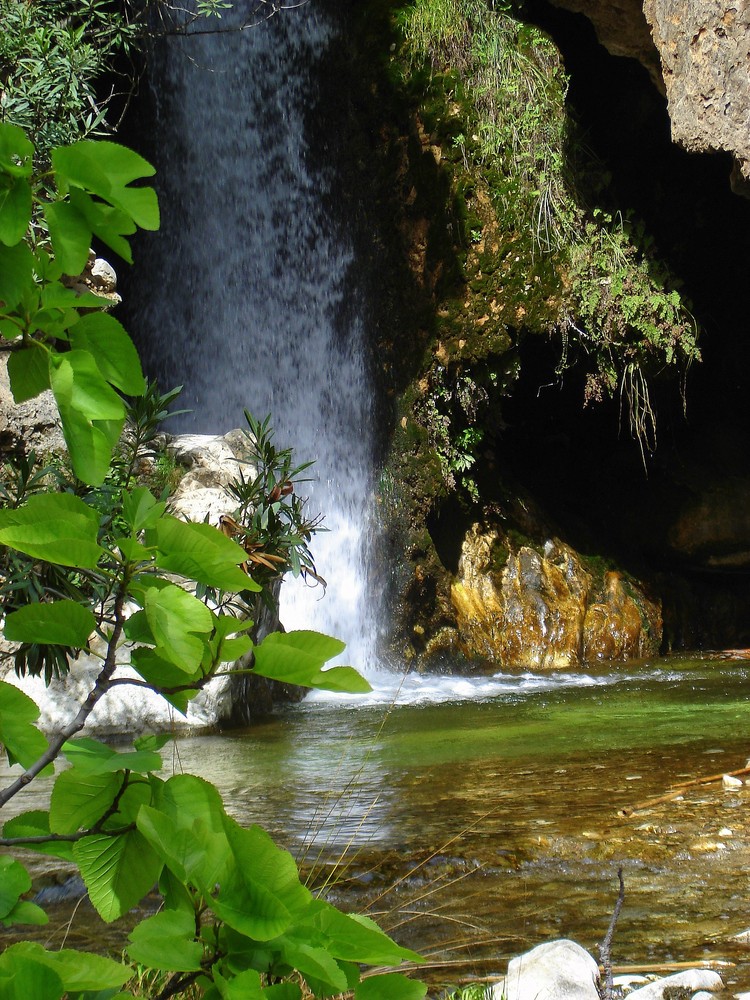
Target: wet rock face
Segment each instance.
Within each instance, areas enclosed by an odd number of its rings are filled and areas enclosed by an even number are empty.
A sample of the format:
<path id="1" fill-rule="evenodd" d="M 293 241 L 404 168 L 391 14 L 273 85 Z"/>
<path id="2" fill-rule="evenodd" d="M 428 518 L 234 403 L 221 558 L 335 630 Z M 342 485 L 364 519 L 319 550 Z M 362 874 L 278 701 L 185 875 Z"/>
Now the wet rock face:
<path id="1" fill-rule="evenodd" d="M 740 194 L 750 193 L 750 75 L 747 70 L 750 57 L 750 8 L 744 3 L 733 3 L 728 0 L 640 0 L 552 0 L 556 6 L 585 15 L 592 22 L 600 42 L 611 54 L 633 57 L 643 64 L 662 93 L 666 93 L 673 140 L 690 152 L 727 151 L 734 155 L 733 187 Z"/>
<path id="2" fill-rule="evenodd" d="M 498 530 L 474 525 L 464 539 L 458 573 L 450 592 L 455 611 L 459 649 L 468 659 L 481 658 L 499 666 L 529 669 L 573 669 L 595 660 L 623 660 L 657 653 L 661 640 L 661 609 L 632 582 L 617 572 L 594 574 L 587 569 L 581 557 L 567 545 L 555 539 L 546 542 L 542 551 L 523 545 L 514 551 L 508 549 Z"/>

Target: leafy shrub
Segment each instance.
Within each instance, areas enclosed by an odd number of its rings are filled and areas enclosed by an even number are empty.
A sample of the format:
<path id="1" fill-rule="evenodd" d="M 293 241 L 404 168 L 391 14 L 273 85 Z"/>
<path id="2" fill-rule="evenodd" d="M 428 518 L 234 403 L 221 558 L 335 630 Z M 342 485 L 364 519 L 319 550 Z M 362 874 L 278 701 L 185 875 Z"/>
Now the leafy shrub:
<path id="1" fill-rule="evenodd" d="M 63 754 L 69 765 L 54 781 L 48 809 L 25 812 L 4 823 L 0 845 L 51 854 L 77 865 L 92 903 L 105 921 L 118 920 L 159 883 L 164 909 L 137 924 L 130 934 L 126 962 L 68 949 L 53 952 L 29 941 L 13 944 L 0 955 L 0 990 L 9 997 L 48 1000 L 95 996 L 123 1000 L 134 994 L 121 991 L 139 965 L 141 978 L 150 971 L 167 974 L 157 996 L 165 1000 L 197 985 L 208 1000 L 292 1000 L 352 991 L 356 1000 L 419 1000 L 427 989 L 396 972 L 364 977 L 359 965 L 393 966 L 419 957 L 392 941 L 371 920 L 339 911 L 302 885 L 295 863 L 259 826 L 243 828 L 227 815 L 216 787 L 192 775 L 161 776 L 161 750 L 169 736 L 144 736 L 123 752 L 79 734 L 100 698 L 120 684 L 154 690 L 183 713 L 190 699 L 228 664 L 253 650 L 253 671 L 263 677 L 334 690 L 367 691 L 369 684 L 350 667 L 323 668 L 344 644 L 315 632 L 274 633 L 255 647 L 247 634 L 253 623 L 224 613 L 221 594 L 259 593 L 246 548 L 207 524 L 187 524 L 167 513 L 165 503 L 131 480 L 132 461 L 164 403 L 158 394 L 142 404 L 135 432 L 120 445 L 127 409 L 121 393 L 142 397 L 148 392 L 137 354 L 124 328 L 90 295 L 77 296 L 62 280 L 83 268 L 93 233 L 127 260 L 131 257 L 127 238 L 139 224 L 155 229 L 159 215 L 153 190 L 131 184 L 153 172 L 147 163 L 123 146 L 85 141 L 51 150 L 52 176 L 43 183 L 33 170 L 34 147 L 19 128 L 0 124 L 0 334 L 11 342 L 10 383 L 17 402 L 51 388 L 57 402 L 75 479 L 62 482 L 52 469 L 34 471 L 31 461 L 4 481 L 0 514 L 0 582 L 4 588 L 19 559 L 36 582 L 36 598 L 4 614 L 3 638 L 21 646 L 84 652 L 99 658 L 102 668 L 77 713 L 48 740 L 37 728 L 38 708 L 14 685 L 0 680 L 0 739 L 10 762 L 24 771 L 0 791 L 1 809 Z M 4 926 L 45 924 L 47 914 L 28 898 L 32 878 L 20 862 L 8 855 L 0 857 L 0 921 Z M 115 676 L 118 646 L 127 638 L 135 678 Z M 108 507 L 107 482 L 113 474 L 113 453 L 121 463 Z M 218 605 L 198 599 L 198 585 L 220 596 Z M 282 485 L 296 474 L 284 457 Z M 35 210 L 47 227 L 30 225 Z M 47 669 L 26 658 L 26 669 Z"/>

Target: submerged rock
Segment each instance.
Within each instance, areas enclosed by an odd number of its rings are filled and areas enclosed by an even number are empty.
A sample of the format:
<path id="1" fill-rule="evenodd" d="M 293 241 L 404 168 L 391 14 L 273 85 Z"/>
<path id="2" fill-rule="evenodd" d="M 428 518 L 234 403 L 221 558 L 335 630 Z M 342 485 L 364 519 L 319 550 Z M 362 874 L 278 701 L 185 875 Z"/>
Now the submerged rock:
<path id="1" fill-rule="evenodd" d="M 623 660 L 657 653 L 661 637 L 661 610 L 634 583 L 615 571 L 605 572 L 598 581 L 586 567 L 583 558 L 571 547 L 556 539 L 547 540 L 541 551 L 525 544 L 512 551 L 498 529 L 487 529 L 475 523 L 464 538 L 457 575 L 450 592 L 456 615 L 459 647 L 467 658 L 480 657 L 500 666 L 533 669 L 570 669 L 595 660 Z"/>

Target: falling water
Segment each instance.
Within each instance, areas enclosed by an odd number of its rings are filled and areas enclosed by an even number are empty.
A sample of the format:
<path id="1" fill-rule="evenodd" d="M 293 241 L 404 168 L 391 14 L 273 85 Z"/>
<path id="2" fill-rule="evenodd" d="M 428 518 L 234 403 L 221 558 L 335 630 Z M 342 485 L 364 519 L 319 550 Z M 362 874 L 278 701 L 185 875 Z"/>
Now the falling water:
<path id="1" fill-rule="evenodd" d="M 329 46 L 342 43 L 329 4 L 312 2 L 278 14 L 245 31 L 225 30 L 248 10 L 245 3 L 208 26 L 222 30 L 163 40 L 156 48 L 149 73 L 155 112 L 148 135 L 139 134 L 138 144 L 155 165 L 162 212 L 162 231 L 141 241 L 126 289 L 131 325 L 149 369 L 164 387 L 184 383 L 182 403 L 193 411 L 171 430 L 220 434 L 243 423 L 244 407 L 259 417 L 271 412 L 278 446 L 292 446 L 297 461 L 315 459 L 308 511 L 324 513 L 327 532 L 313 540 L 317 569 L 329 584 L 326 595 L 295 580 L 284 584 L 281 616 L 286 627 L 313 627 L 347 641 L 347 659 L 364 669 L 373 659 L 376 607 L 367 585 L 369 507 L 373 486 L 373 427 L 363 311 L 356 282 L 355 259 L 338 206 L 338 186 L 345 182 L 310 135 L 322 131 L 314 120 L 320 64 Z"/>

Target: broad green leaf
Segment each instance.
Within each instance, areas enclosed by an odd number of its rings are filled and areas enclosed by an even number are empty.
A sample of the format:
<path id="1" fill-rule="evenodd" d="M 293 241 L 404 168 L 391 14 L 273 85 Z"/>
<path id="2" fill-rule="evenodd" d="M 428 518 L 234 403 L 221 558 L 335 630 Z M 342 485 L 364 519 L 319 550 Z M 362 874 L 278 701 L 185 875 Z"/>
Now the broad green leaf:
<path id="1" fill-rule="evenodd" d="M 316 947 L 302 941 L 283 939 L 281 949 L 284 962 L 300 972 L 307 979 L 313 979 L 330 987 L 333 992 L 342 993 L 348 989 L 347 977 L 330 953 L 324 947 Z"/>
<path id="2" fill-rule="evenodd" d="M 156 807 L 142 806 L 136 821 L 138 828 L 174 874 L 184 882 L 190 882 L 208 896 L 212 893 L 216 884 L 224 881 L 231 862 L 231 853 L 224 827 L 225 814 L 221 796 L 214 786 L 200 778 L 190 775 L 176 775 L 168 780 L 161 790 Z"/>
<path id="3" fill-rule="evenodd" d="M 66 186 L 73 185 L 87 190 L 120 209 L 141 228 L 155 230 L 159 228 L 159 214 L 157 198 L 151 187 L 132 187 L 130 182 L 154 175 L 155 170 L 149 163 L 132 150 L 113 142 L 84 140 L 69 146 L 53 150 L 52 161 L 59 180 Z"/>
<path id="4" fill-rule="evenodd" d="M 200 970 L 204 947 L 195 938 L 196 931 L 195 916 L 180 910 L 165 910 L 139 923 L 130 934 L 130 943 L 127 949 L 130 959 L 151 968 L 161 970 L 187 972 Z"/>
<path id="5" fill-rule="evenodd" d="M 355 988 L 354 996 L 356 1000 L 421 1000 L 427 995 L 427 985 L 410 979 L 399 973 L 386 973 L 363 979 Z"/>
<path id="6" fill-rule="evenodd" d="M 195 597 L 174 584 L 164 588 L 147 590 L 144 610 L 156 642 L 157 653 L 191 675 L 202 662 L 206 641 L 198 636 L 210 633 L 213 627 L 212 615 L 209 609 Z"/>
<path id="7" fill-rule="evenodd" d="M 9 340 L 15 340 L 22 335 L 25 326 L 19 317 L 12 318 L 0 316 L 0 336 Z"/>
<path id="8" fill-rule="evenodd" d="M 134 739 L 134 746 L 136 750 L 146 752 L 158 753 L 174 736 L 170 733 L 162 733 L 158 734 L 148 734 L 138 738 Z"/>
<path id="9" fill-rule="evenodd" d="M 31 187 L 26 179 L 22 177 L 16 177 L 0 174 L 0 243 L 10 246 L 17 244 L 22 240 L 28 228 L 31 219 L 32 203 Z"/>
<path id="10" fill-rule="evenodd" d="M 33 261 L 33 254 L 23 241 L 11 246 L 0 245 L 0 298 L 6 309 L 13 307 L 20 301 L 25 290 L 32 283 Z"/>
<path id="11" fill-rule="evenodd" d="M 41 926 L 45 925 L 49 922 L 49 918 L 43 909 L 30 901 L 20 900 L 6 916 L 0 919 L 0 923 L 7 928 L 16 925 L 26 925 Z"/>
<path id="12" fill-rule="evenodd" d="M 84 140 L 53 150 L 52 157 L 53 168 L 69 184 L 74 184 L 87 189 L 104 199 L 113 188 L 122 188 L 137 180 L 155 175 L 155 168 L 137 153 L 127 147 L 109 141 Z"/>
<path id="13" fill-rule="evenodd" d="M 55 356 L 50 359 L 50 383 L 58 403 L 62 400 L 66 406 L 78 411 L 91 420 L 104 421 L 120 420 L 123 415 L 124 405 L 122 400 L 102 376 L 94 356 L 86 350 L 74 350 L 64 354 Z"/>
<path id="14" fill-rule="evenodd" d="M 177 573 L 215 588 L 235 592 L 261 589 L 238 566 L 248 558 L 243 549 L 217 529 L 207 524 L 187 523 L 171 516 L 164 516 L 154 527 L 155 543 L 158 547 L 157 566 L 170 572 Z"/>
<path id="15" fill-rule="evenodd" d="M 259 675 L 284 682 L 313 688 L 354 693 L 366 693 L 372 690 L 370 683 L 352 667 L 342 666 L 321 670 L 322 662 L 336 653 L 327 653 L 321 660 L 321 653 L 335 647 L 337 653 L 344 646 L 340 642 L 314 632 L 300 631 L 287 633 L 271 633 L 254 650 L 254 671 Z"/>
<path id="16" fill-rule="evenodd" d="M 132 563 L 142 563 L 150 561 L 152 554 L 149 549 L 142 545 L 137 539 L 130 537 L 118 537 L 114 539 L 114 543 L 120 550 L 123 559 Z"/>
<path id="17" fill-rule="evenodd" d="M 213 975 L 220 997 L 224 1000 L 267 1000 L 267 996 L 260 979 L 259 973 L 252 969 L 248 969 L 229 979 L 222 976 L 216 968 Z"/>
<path id="18" fill-rule="evenodd" d="M 38 944 L 30 942 L 23 942 L 20 951 L 23 956 L 53 970 L 60 978 L 66 991 L 73 993 L 117 988 L 132 978 L 132 970 L 124 965 L 109 958 L 87 952 L 65 949 L 48 951 Z"/>
<path id="19" fill-rule="evenodd" d="M 65 990 L 62 980 L 56 971 L 27 953 L 30 942 L 21 942 L 7 948 L 0 956 L 0 996 L 5 1000 L 61 1000 Z"/>
<path id="20" fill-rule="evenodd" d="M 337 958 L 348 961 L 373 965 L 397 965 L 403 960 L 418 962 L 424 961 L 416 952 L 398 945 L 383 932 L 374 921 L 361 915 L 344 913 L 322 900 L 316 900 L 311 909 L 313 912 L 312 925 L 326 936 L 328 951 Z"/>
<path id="21" fill-rule="evenodd" d="M 98 514 L 73 494 L 34 494 L 22 508 L 0 510 L 0 543 L 36 558 L 66 566 L 81 568 L 95 568 L 102 553 L 97 543 Z"/>
<path id="22" fill-rule="evenodd" d="M 47 741 L 41 732 L 33 724 L 39 716 L 39 709 L 32 699 L 13 685 L 0 680 L 0 742 L 5 748 L 10 764 L 19 763 L 27 769 L 48 749 Z M 50 769 L 46 768 L 44 773 L 50 773 Z"/>
<path id="23" fill-rule="evenodd" d="M 145 647 L 140 647 L 131 651 L 131 665 L 147 683 L 158 689 L 182 687 L 203 679 L 203 672 L 199 667 L 192 673 L 187 673 L 182 669 L 164 658 L 155 650 Z M 197 693 L 197 689 L 166 693 L 162 691 L 162 696 L 182 714 L 186 714 L 189 702 Z"/>
<path id="24" fill-rule="evenodd" d="M 50 834 L 49 813 L 42 810 L 33 810 L 19 815 L 6 822 L 3 827 L 3 838 L 17 838 L 46 836 Z M 25 850 L 30 850 L 72 861 L 72 843 L 51 841 L 45 844 L 31 844 L 23 846 Z"/>
<path id="25" fill-rule="evenodd" d="M 21 403 L 33 398 L 50 387 L 49 370 L 49 351 L 32 341 L 29 346 L 19 351 L 14 352 L 9 356 L 7 367 L 11 387 L 15 403 Z"/>
<path id="26" fill-rule="evenodd" d="M 72 600 L 61 600 L 50 604 L 44 603 L 29 604 L 6 616 L 4 632 L 6 639 L 16 642 L 35 643 L 83 648 L 87 646 L 89 637 L 96 627 L 96 621 L 90 609 L 79 604 Z"/>
<path id="27" fill-rule="evenodd" d="M 85 217 L 77 208 L 67 202 L 58 201 L 47 204 L 44 211 L 56 260 L 65 274 L 76 276 L 82 273 L 87 263 L 91 242 L 92 230 Z"/>
<path id="28" fill-rule="evenodd" d="M 142 395 L 145 390 L 145 382 L 136 348 L 122 325 L 113 316 L 103 312 L 92 312 L 84 315 L 68 329 L 72 349 L 86 351 L 93 356 L 102 375 L 107 381 L 126 394 L 134 396 Z"/>
<path id="29" fill-rule="evenodd" d="M 33 169 L 32 160 L 35 148 L 21 127 L 12 124 L 0 123 L 0 171 L 11 176 L 27 177 L 31 175 Z"/>
<path id="30" fill-rule="evenodd" d="M 166 507 L 165 503 L 157 501 L 146 487 L 135 487 L 128 493 L 123 494 L 123 516 L 132 531 L 139 532 L 146 528 L 153 527 L 164 512 Z"/>
<path id="31" fill-rule="evenodd" d="M 57 402 L 65 439 L 76 475 L 83 481 L 93 485 L 101 484 L 108 472 L 112 450 L 118 439 L 124 423 L 125 413 L 123 401 L 103 378 L 92 356 L 87 351 L 76 350 L 63 355 L 52 356 L 50 360 L 50 383 Z"/>
<path id="32" fill-rule="evenodd" d="M 125 770 L 143 774 L 160 769 L 163 764 L 160 754 L 151 750 L 143 749 L 131 751 L 118 751 L 90 737 L 79 737 L 78 739 L 70 740 L 63 745 L 62 752 L 80 774 L 102 774 Z"/>
<path id="33" fill-rule="evenodd" d="M 7 916 L 16 905 L 20 897 L 32 887 L 31 877 L 24 866 L 14 859 L 6 855 L 0 855 L 0 918 Z"/>
<path id="34" fill-rule="evenodd" d="M 162 865 L 161 860 L 145 838 L 136 829 L 128 833 L 113 837 L 98 835 L 84 838 L 74 844 L 73 853 L 91 900 L 102 919 L 108 922 L 118 919 L 140 901 L 157 881 Z"/>
<path id="35" fill-rule="evenodd" d="M 272 985 L 264 988 L 264 1000 L 301 1000 L 302 994 L 299 986 L 295 983 L 287 982 Z"/>
<path id="36" fill-rule="evenodd" d="M 221 882 L 219 896 L 212 902 L 212 908 L 218 917 L 240 932 L 259 941 L 270 940 L 286 932 L 297 917 L 303 913 L 312 898 L 309 890 L 301 884 L 295 862 L 289 853 L 277 847 L 267 833 L 256 825 L 246 830 L 227 817 L 224 822 L 227 837 L 234 856 L 234 866 Z"/>
<path id="37" fill-rule="evenodd" d="M 77 768 L 71 768 L 58 775 L 52 790 L 50 802 L 50 828 L 53 833 L 70 834 L 91 828 L 107 811 L 112 805 L 122 785 L 122 778 L 113 772 L 87 774 L 82 772 Z"/>
<path id="38" fill-rule="evenodd" d="M 133 262 L 129 241 L 123 237 L 136 233 L 136 225 L 127 212 L 94 199 L 87 193 L 82 190 L 74 188 L 70 192 L 70 204 L 85 218 L 91 232 L 128 263 Z"/>

